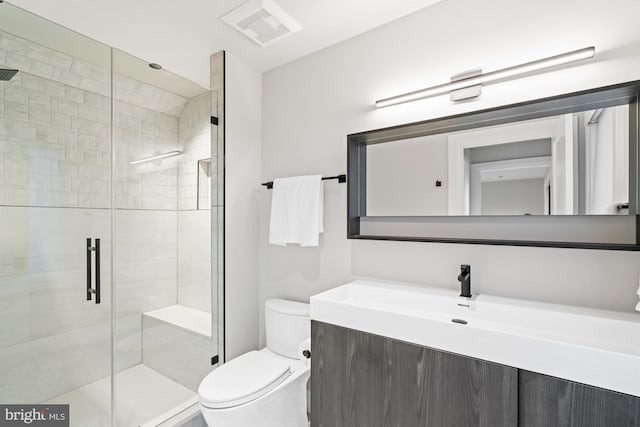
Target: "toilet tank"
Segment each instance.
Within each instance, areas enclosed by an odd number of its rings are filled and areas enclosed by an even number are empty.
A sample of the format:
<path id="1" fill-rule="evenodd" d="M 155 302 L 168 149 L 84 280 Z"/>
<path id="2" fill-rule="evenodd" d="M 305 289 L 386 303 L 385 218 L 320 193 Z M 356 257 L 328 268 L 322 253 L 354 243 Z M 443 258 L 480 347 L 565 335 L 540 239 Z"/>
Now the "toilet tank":
<path id="1" fill-rule="evenodd" d="M 291 358 L 298 358 L 298 347 L 301 342 L 310 338 L 310 308 L 309 304 L 279 299 L 270 299 L 265 302 L 265 320 L 266 340 L 267 348 L 272 351 L 280 355 Z"/>

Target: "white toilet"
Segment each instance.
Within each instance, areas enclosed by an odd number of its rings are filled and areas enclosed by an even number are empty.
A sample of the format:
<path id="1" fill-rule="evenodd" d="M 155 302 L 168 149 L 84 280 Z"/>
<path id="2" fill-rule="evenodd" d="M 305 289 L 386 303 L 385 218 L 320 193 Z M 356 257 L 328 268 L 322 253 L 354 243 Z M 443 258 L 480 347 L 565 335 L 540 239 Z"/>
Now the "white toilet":
<path id="1" fill-rule="evenodd" d="M 277 299 L 272 299 L 265 302 L 266 349 L 246 353 L 224 364 L 207 375 L 198 388 L 200 408 L 205 420 L 210 427 L 305 427 L 309 425 L 307 415 L 307 383 L 310 371 L 309 362 L 301 353 L 301 344 L 310 337 L 309 304 Z"/>

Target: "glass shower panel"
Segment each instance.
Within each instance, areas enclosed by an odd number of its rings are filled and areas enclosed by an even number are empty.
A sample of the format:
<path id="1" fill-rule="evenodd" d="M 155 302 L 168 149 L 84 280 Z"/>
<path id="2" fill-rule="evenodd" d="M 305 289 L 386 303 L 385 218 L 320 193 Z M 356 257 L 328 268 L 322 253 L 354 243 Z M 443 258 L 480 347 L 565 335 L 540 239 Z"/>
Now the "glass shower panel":
<path id="1" fill-rule="evenodd" d="M 0 6 L 0 171 L 0 322 L 0 404 L 69 404 L 71 426 L 111 426 L 111 200 L 110 196 L 111 166 L 110 116 L 111 102 L 111 51 L 108 47 L 4 2 Z"/>
<path id="2" fill-rule="evenodd" d="M 210 187 L 209 193 L 211 205 L 211 250 L 212 258 L 211 279 L 212 333 L 212 338 L 217 346 L 220 363 L 224 363 L 224 300 L 224 186 L 224 132 L 221 115 L 223 110 L 222 99 L 219 92 L 215 89 L 219 85 L 212 81 L 211 102 L 211 114 L 213 118 L 211 122 L 211 150 L 210 177 L 209 181 Z"/>
<path id="3" fill-rule="evenodd" d="M 211 115 L 211 206 L 212 248 L 212 305 L 215 319 L 212 328 L 218 331 L 215 335 L 221 362 L 226 362 L 225 358 L 224 303 L 224 248 L 225 244 L 224 231 L 224 166 L 225 162 L 224 155 L 224 62 L 224 50 L 210 56 Z"/>
<path id="4" fill-rule="evenodd" d="M 211 213 L 208 192 L 198 186 L 210 187 L 211 169 L 205 165 L 211 157 L 210 93 L 208 89 L 167 71 L 150 68 L 149 63 L 114 49 L 113 76 L 114 87 L 115 213 L 114 283 L 115 289 L 115 412 L 117 425 L 137 425 L 151 422 L 156 423 L 197 402 L 197 386 L 212 367 L 212 357 L 217 356 L 217 328 L 212 316 L 212 294 Z M 207 209 L 198 209 L 199 196 L 206 201 Z M 144 404 L 140 404 L 140 396 L 145 396 Z"/>

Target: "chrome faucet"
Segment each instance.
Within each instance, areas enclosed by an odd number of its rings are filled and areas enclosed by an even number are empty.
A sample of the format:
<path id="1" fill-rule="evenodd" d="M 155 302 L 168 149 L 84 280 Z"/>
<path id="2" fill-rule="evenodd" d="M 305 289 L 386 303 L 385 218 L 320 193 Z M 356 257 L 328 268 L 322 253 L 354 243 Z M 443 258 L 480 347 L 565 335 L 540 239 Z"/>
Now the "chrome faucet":
<path id="1" fill-rule="evenodd" d="M 470 265 L 463 264 L 461 267 L 461 272 L 458 277 L 458 281 L 460 282 L 461 286 L 461 292 L 460 296 L 462 297 L 471 298 L 471 284 Z"/>

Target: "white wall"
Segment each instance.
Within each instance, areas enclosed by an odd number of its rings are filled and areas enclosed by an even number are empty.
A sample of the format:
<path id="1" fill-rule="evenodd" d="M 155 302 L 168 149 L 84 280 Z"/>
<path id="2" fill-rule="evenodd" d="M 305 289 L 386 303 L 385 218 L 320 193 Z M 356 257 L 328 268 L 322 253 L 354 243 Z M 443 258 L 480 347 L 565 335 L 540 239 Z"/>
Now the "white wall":
<path id="1" fill-rule="evenodd" d="M 540 178 L 538 179 L 526 179 L 516 180 L 483 182 L 481 185 L 481 211 L 483 215 L 523 215 L 527 214 L 536 215 L 544 215 L 545 196 L 544 179 Z"/>
<path id="2" fill-rule="evenodd" d="M 405 140 L 394 144 L 378 144 L 370 146 L 367 151 L 367 216 L 447 215 L 448 205 L 447 172 L 447 136 L 443 134 Z M 443 186 L 435 187 L 436 180 L 440 180 Z"/>
<path id="3" fill-rule="evenodd" d="M 258 283 L 259 279 L 258 262 L 258 216 L 257 193 L 260 187 L 260 144 L 262 75 L 243 62 L 227 53 L 225 57 L 225 240 L 225 349 L 227 360 L 258 347 Z"/>
<path id="4" fill-rule="evenodd" d="M 632 80 L 640 78 L 640 36 L 636 18 L 640 12 L 640 1 L 620 0 L 606 3 L 574 1 L 447 0 L 424 10 L 266 73 L 263 80 L 262 177 L 265 181 L 281 176 L 318 173 L 327 175 L 346 172 L 346 134 L 459 113 Z M 564 303 L 625 310 L 633 309 L 640 265 L 640 254 L 632 253 L 562 249 L 477 246 L 417 243 L 352 241 L 346 239 L 346 186 L 332 181 L 325 186 L 325 232 L 319 248 L 269 247 L 266 242 L 270 195 L 267 189 L 260 192 L 260 303 L 273 296 L 307 300 L 313 294 L 341 284 L 360 274 L 454 288 L 460 263 L 473 264 L 473 291 Z M 446 96 L 383 109 L 373 109 L 373 100 L 448 81 L 450 75 L 479 66 L 489 71 L 595 44 L 597 51 L 595 60 L 563 69 L 485 87 L 478 101 L 452 105 Z"/>
<path id="5" fill-rule="evenodd" d="M 586 125 L 587 144 L 589 148 L 589 154 L 595 154 L 587 156 L 589 160 L 587 164 L 588 172 L 592 177 L 588 180 L 590 184 L 588 192 L 590 212 L 597 214 L 613 214 L 618 213 L 614 205 L 628 201 L 629 194 L 628 183 L 628 142 L 629 138 L 628 129 L 628 106 L 617 107 L 605 109 L 597 123 Z"/>

